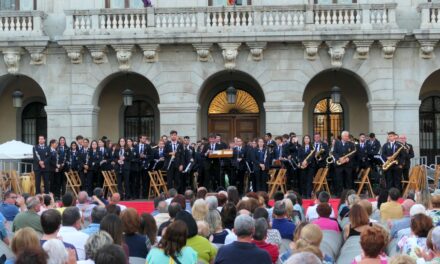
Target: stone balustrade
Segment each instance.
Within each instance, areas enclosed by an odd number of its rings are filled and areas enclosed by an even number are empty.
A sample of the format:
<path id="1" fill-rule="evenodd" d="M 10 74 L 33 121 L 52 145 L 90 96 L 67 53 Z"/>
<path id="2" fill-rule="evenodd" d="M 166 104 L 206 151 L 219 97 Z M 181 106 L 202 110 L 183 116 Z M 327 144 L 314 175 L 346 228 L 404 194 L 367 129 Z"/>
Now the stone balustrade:
<path id="1" fill-rule="evenodd" d="M 421 23 L 420 28 L 423 29 L 440 28 L 440 3 L 423 3 L 418 6 L 418 9 L 421 14 Z"/>
<path id="2" fill-rule="evenodd" d="M 120 32 L 139 32 L 139 33 L 176 31 L 217 32 L 234 30 L 239 31 L 296 30 L 339 30 L 345 27 L 363 29 L 397 28 L 395 11 L 397 4 L 353 4 L 349 5 L 301 5 L 279 6 L 256 6 L 222 7 L 169 8 L 123 9 L 79 10 L 66 10 L 66 28 L 64 35 L 110 34 Z"/>
<path id="3" fill-rule="evenodd" d="M 44 12 L 38 11 L 0 11 L 0 35 L 5 35 L 9 37 L 20 36 L 39 36 L 43 35 L 42 21 L 44 17 Z"/>

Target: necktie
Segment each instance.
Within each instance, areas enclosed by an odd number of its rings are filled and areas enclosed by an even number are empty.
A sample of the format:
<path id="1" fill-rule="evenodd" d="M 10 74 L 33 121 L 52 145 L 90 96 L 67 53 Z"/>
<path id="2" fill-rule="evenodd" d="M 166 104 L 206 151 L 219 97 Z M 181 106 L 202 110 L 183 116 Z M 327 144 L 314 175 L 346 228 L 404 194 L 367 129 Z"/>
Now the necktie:
<path id="1" fill-rule="evenodd" d="M 141 144 L 140 153 L 143 153 L 144 146 L 145 145 Z"/>
<path id="2" fill-rule="evenodd" d="M 162 157 L 163 157 L 163 150 L 161 148 L 159 151 L 159 156 Z"/>
<path id="3" fill-rule="evenodd" d="M 315 144 L 315 147 L 316 151 L 319 151 L 319 144 Z"/>
<path id="4" fill-rule="evenodd" d="M 173 143 L 173 152 L 175 152 L 176 148 L 176 144 Z"/>
<path id="5" fill-rule="evenodd" d="M 238 147 L 238 151 L 240 154 L 241 150 L 241 147 Z"/>
<path id="6" fill-rule="evenodd" d="M 211 146 L 211 150 L 215 150 L 215 145 L 213 143 Z"/>
<path id="7" fill-rule="evenodd" d="M 391 147 L 393 154 L 394 152 L 394 143 L 391 143 Z"/>
<path id="8" fill-rule="evenodd" d="M 307 153 L 309 149 L 309 147 L 307 145 L 305 151 Z"/>

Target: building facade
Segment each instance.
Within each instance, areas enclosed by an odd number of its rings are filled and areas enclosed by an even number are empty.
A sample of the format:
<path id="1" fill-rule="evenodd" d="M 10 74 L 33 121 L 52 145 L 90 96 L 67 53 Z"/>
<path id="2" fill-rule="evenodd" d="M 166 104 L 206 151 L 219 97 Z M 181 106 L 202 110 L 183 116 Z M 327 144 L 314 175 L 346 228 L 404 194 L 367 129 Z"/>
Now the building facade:
<path id="1" fill-rule="evenodd" d="M 106 136 L 114 141 L 123 136 L 134 137 L 142 132 L 154 140 L 174 129 L 195 139 L 215 131 L 228 138 L 235 135 L 248 139 L 270 132 L 275 135 L 293 131 L 300 135 L 320 132 L 327 138 L 348 129 L 355 136 L 362 132 L 374 132 L 382 142 L 388 130 L 406 134 L 419 156 L 429 156 L 432 163 L 440 147 L 440 51 L 437 47 L 440 36 L 440 3 L 418 0 L 355 1 L 325 0 L 267 0 L 237 1 L 235 6 L 227 6 L 228 1 L 194 0 L 152 0 L 152 7 L 144 7 L 142 0 L 0 0 L 0 48 L 3 61 L 0 65 L 0 143 L 15 138 L 34 144 L 37 134 L 44 133 L 49 138 L 64 136 L 70 141 L 78 134 L 92 138 Z M 132 106 L 124 105 L 122 92 L 127 89 L 133 92 Z M 12 94 L 19 91 L 23 94 L 21 107 L 13 107 Z M 341 103 L 331 101 L 331 88 L 340 87 Z M 236 94 L 235 103 L 228 102 L 227 87 L 234 87 Z"/>

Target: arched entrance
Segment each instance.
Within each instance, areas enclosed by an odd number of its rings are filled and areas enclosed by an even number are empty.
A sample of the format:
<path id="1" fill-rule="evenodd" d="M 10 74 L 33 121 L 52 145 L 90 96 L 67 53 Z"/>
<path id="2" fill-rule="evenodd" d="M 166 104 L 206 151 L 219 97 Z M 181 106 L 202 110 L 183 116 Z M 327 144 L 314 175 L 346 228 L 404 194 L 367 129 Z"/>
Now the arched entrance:
<path id="1" fill-rule="evenodd" d="M 328 141 L 334 136 L 339 136 L 343 130 L 348 130 L 357 138 L 360 133 L 369 133 L 369 114 L 367 106 L 368 98 L 364 82 L 354 73 L 345 69 L 331 69 L 318 73 L 308 84 L 303 95 L 303 100 L 305 104 L 303 113 L 304 127 L 303 134 L 312 134 L 317 132 L 321 133 L 323 139 Z M 340 103 L 334 103 L 331 98 L 331 90 L 334 85 L 340 87 L 341 97 Z"/>
<path id="2" fill-rule="evenodd" d="M 253 77 L 246 73 L 239 71 L 223 71 L 215 74 L 206 80 L 201 90 L 200 97 L 200 102 L 201 108 L 200 112 L 201 126 L 201 135 L 205 136 L 211 133 L 220 133 L 225 141 L 231 140 L 236 136 L 243 138 L 245 141 L 263 135 L 265 131 L 265 113 L 263 104 L 265 100 L 263 92 L 259 84 Z M 231 86 L 237 91 L 235 103 L 228 103 L 226 91 Z"/>
<path id="3" fill-rule="evenodd" d="M 30 77 L 23 75 L 12 75 L 8 74 L 0 77 L 0 123 L 4 125 L 3 129 L 0 129 L 0 143 L 14 139 L 19 140 L 29 144 L 36 144 L 38 135 L 43 135 L 47 138 L 47 120 L 46 113 L 44 108 L 46 104 L 46 99 L 43 91 L 39 84 Z M 12 94 L 16 91 L 21 91 L 23 95 L 21 108 L 15 108 L 12 103 Z"/>
<path id="4" fill-rule="evenodd" d="M 139 135 L 144 134 L 154 142 L 159 138 L 159 112 L 157 106 L 159 102 L 159 97 L 155 88 L 149 80 L 140 74 L 129 72 L 131 73 L 117 73 L 110 76 L 105 79 L 98 88 L 97 100 L 97 104 L 99 108 L 98 121 L 98 137 L 106 136 L 113 141 L 117 141 L 119 137 L 123 137 L 137 139 Z M 127 89 L 134 91 L 132 106 L 124 106 L 122 92 Z"/>
<path id="5" fill-rule="evenodd" d="M 225 140 L 231 140 L 236 136 L 241 138 L 246 141 L 256 138 L 258 136 L 259 126 L 259 115 L 260 111 L 257 102 L 252 96 L 252 95 L 243 90 L 237 90 L 236 101 L 234 104 L 229 103 L 227 99 L 227 95 L 225 91 L 221 92 L 214 97 L 210 104 L 208 112 L 208 123 L 209 133 L 220 133 Z"/>
<path id="6" fill-rule="evenodd" d="M 433 164 L 435 161 L 435 156 L 440 155 L 440 91 L 438 85 L 440 82 L 440 70 L 437 70 L 428 77 L 423 84 L 420 93 L 420 97 L 421 103 L 419 111 L 419 125 L 420 147 L 420 156 L 426 156 L 428 160 L 428 164 Z"/>

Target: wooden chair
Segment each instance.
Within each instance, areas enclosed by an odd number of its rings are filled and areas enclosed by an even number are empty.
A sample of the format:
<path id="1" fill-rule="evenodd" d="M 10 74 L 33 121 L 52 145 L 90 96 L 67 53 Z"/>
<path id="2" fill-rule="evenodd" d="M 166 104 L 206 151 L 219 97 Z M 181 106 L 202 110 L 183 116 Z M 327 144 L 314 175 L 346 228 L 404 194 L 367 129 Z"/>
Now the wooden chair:
<path id="1" fill-rule="evenodd" d="M 270 197 L 272 197 L 277 190 L 280 189 L 281 189 L 281 191 L 285 193 L 286 191 L 286 185 L 285 187 L 286 181 L 285 177 L 287 170 L 283 168 L 281 169 L 279 169 L 274 181 L 270 189 L 269 196 Z"/>
<path id="2" fill-rule="evenodd" d="M 369 179 L 369 175 L 371 168 L 369 167 L 365 169 L 361 169 L 359 173 L 361 180 L 362 181 L 357 181 L 354 183 L 359 185 L 359 186 L 357 194 L 359 196 L 363 190 L 364 186 L 367 188 L 367 191 L 369 195 L 369 197 L 373 198 L 374 196 L 374 194 L 371 183 Z"/>
<path id="3" fill-rule="evenodd" d="M 329 168 L 327 167 L 323 168 L 320 168 L 316 174 L 314 178 L 313 185 L 314 183 L 314 192 L 315 194 L 322 190 L 323 190 L 331 194 L 329 186 L 327 179 Z"/>
<path id="4" fill-rule="evenodd" d="M 159 179 L 164 186 L 166 195 L 168 192 L 167 183 L 166 185 L 166 180 L 165 180 L 167 176 L 167 172 L 163 170 L 161 170 L 157 173 L 159 174 Z"/>
<path id="5" fill-rule="evenodd" d="M 14 192 L 18 194 L 22 194 L 22 190 L 19 178 L 16 171 L 14 170 L 12 170 L 9 175 L 11 183 L 11 188 Z"/>
<path id="6" fill-rule="evenodd" d="M 70 188 L 74 195 L 77 197 L 79 192 L 80 192 L 81 182 L 80 176 L 79 176 L 78 172 L 70 170 L 69 172 L 65 172 L 65 175 L 67 179 L 66 185 L 66 189 L 68 189 Z"/>
<path id="7" fill-rule="evenodd" d="M 410 190 L 418 191 L 420 188 L 420 178 L 423 173 L 422 167 L 419 165 L 415 166 L 411 169 L 411 170 L 408 181 L 402 181 L 402 184 L 406 184 L 406 186 L 404 189 L 403 197 L 406 197 L 408 194 Z"/>
<path id="8" fill-rule="evenodd" d="M 268 172 L 269 178 L 267 182 L 268 188 L 270 190 L 275 180 L 275 176 L 277 172 L 277 170 L 275 169 L 270 169 Z"/>
<path id="9" fill-rule="evenodd" d="M 111 193 L 113 196 L 113 194 L 118 192 L 117 187 L 117 182 L 114 171 L 102 171 L 102 174 L 104 178 L 103 189 L 104 193 L 107 191 Z"/>
<path id="10" fill-rule="evenodd" d="M 433 189 L 435 190 L 439 188 L 438 183 L 439 185 L 440 173 L 440 165 L 436 165 L 435 167 L 434 180 L 433 185 Z"/>
<path id="11" fill-rule="evenodd" d="M 162 177 L 158 171 L 148 171 L 148 174 L 150 178 L 150 184 L 148 192 L 148 199 L 150 199 L 152 197 L 157 197 L 161 195 L 161 191 L 165 192 L 166 193 L 168 192 L 166 184 L 164 182 Z"/>

